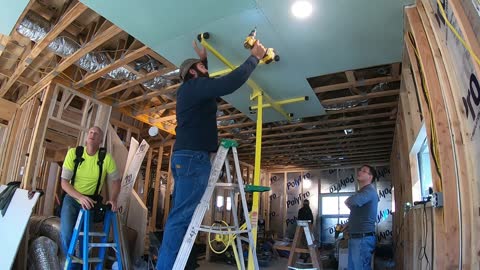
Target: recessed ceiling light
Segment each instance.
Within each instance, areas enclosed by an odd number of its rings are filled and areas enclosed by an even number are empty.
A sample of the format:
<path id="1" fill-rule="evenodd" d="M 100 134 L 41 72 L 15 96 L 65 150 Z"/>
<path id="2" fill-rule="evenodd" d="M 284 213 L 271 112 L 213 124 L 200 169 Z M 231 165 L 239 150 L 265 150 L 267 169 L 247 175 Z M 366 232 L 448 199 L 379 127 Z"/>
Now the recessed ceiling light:
<path id="1" fill-rule="evenodd" d="M 158 135 L 159 133 L 159 129 L 157 127 L 153 126 L 149 128 L 148 132 L 151 137 L 154 137 Z"/>
<path id="2" fill-rule="evenodd" d="M 310 2 L 306 1 L 298 1 L 294 2 L 291 8 L 291 10 L 294 16 L 301 19 L 305 18 L 311 15 L 312 11 L 312 5 Z"/>

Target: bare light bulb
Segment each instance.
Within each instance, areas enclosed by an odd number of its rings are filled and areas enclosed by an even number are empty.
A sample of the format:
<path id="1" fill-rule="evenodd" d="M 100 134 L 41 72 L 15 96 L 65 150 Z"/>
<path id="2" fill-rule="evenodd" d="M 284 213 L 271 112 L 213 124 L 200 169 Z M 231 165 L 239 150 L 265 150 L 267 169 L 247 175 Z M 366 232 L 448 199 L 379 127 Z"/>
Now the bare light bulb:
<path id="1" fill-rule="evenodd" d="M 298 1 L 294 2 L 291 8 L 291 10 L 294 16 L 298 18 L 303 19 L 310 16 L 312 12 L 312 5 L 310 2 L 306 1 Z"/>

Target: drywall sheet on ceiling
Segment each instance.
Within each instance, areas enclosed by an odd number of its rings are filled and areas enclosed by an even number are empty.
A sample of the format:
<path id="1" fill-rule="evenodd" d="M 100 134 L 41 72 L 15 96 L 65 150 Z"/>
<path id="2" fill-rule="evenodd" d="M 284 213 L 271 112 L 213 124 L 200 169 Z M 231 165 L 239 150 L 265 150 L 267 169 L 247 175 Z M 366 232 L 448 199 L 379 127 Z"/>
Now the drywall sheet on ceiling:
<path id="1" fill-rule="evenodd" d="M 290 11 L 291 0 L 271 0 L 221 1 L 215 0 L 197 1 L 175 0 L 163 1 L 146 0 L 139 3 L 128 0 L 81 0 L 88 6 L 143 42 L 178 66 L 184 59 L 195 56 L 191 43 L 198 33 L 207 32 L 213 34 L 209 42 L 221 53 L 235 65 L 239 65 L 248 57 L 249 52 L 243 48 L 243 39 L 255 26 L 258 31 L 258 37 L 265 46 L 275 48 L 281 57 L 281 62 L 258 67 L 252 78 L 276 101 L 308 95 L 309 101 L 284 106 L 286 111 L 299 118 L 324 114 L 323 108 L 305 78 L 347 70 L 401 61 L 403 18 L 403 7 L 412 0 L 392 1 L 372 0 L 367 3 L 355 0 L 335 1 L 312 1 L 313 13 L 311 17 L 301 20 L 294 18 Z M 247 86 L 243 86 L 240 90 L 224 98 L 255 121 L 256 116 L 249 114 L 248 107 L 252 104 L 249 99 L 251 91 Z M 225 69 L 225 65 L 213 57 L 209 57 L 210 73 Z M 284 119 L 272 109 L 266 109 L 264 117 L 266 123 Z"/>
<path id="2" fill-rule="evenodd" d="M 274 47 L 278 51 L 282 58 L 281 62 L 260 66 L 255 71 L 252 78 L 275 100 L 281 100 L 305 96 L 309 97 L 308 101 L 284 106 L 286 112 L 293 113 L 295 117 L 304 117 L 323 114 L 324 110 L 309 85 L 306 79 L 298 69 L 301 65 L 297 59 L 288 57 L 288 49 L 285 43 L 277 38 L 276 31 L 264 15 L 261 10 L 257 9 L 255 1 L 206 1 L 209 3 L 185 1 L 145 1 L 145 5 L 139 5 L 127 0 L 111 1 L 97 1 L 83 0 L 84 3 L 116 24 L 143 42 L 178 66 L 186 58 L 196 56 L 190 44 L 199 32 L 211 32 L 211 37 L 208 41 L 234 65 L 240 65 L 249 55 L 249 51 L 243 48 L 243 40 L 256 25 L 258 32 L 258 36 L 266 46 Z M 249 114 L 249 107 L 257 104 L 250 101 L 251 89 L 245 85 L 241 89 L 224 99 L 255 120 L 257 116 Z M 209 61 L 210 73 L 225 69 L 226 66 L 210 54 Z M 265 123 L 285 119 L 272 109 L 266 109 L 264 113 Z"/>
<path id="3" fill-rule="evenodd" d="M 6 35 L 10 35 L 10 34 L 18 19 L 26 7 L 29 2 L 28 0 L 17 0 L 13 1 L 9 0 L 0 0 L 0 34 Z"/>

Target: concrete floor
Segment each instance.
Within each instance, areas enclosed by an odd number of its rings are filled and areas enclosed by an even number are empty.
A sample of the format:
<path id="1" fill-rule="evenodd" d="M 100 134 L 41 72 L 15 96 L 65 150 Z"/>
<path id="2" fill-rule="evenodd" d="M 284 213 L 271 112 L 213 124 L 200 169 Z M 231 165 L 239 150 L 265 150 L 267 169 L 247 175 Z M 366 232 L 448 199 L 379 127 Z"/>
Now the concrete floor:
<path id="1" fill-rule="evenodd" d="M 229 265 L 225 263 L 211 263 L 204 261 L 206 260 L 201 260 L 200 262 L 199 260 L 200 267 L 195 270 L 215 270 L 232 269 L 230 270 L 238 269 L 236 265 Z M 260 269 L 270 270 L 287 269 L 287 266 L 288 258 L 276 258 L 278 259 L 273 259 L 269 267 L 260 267 Z M 336 269 L 327 268 L 323 268 L 323 270 L 334 270 Z"/>
<path id="2" fill-rule="evenodd" d="M 207 262 L 204 260 L 200 261 L 199 260 L 200 267 L 196 269 L 199 270 L 215 270 L 232 269 L 230 270 L 238 269 L 236 265 L 231 265 L 224 263 L 219 263 Z M 260 267 L 260 269 L 286 269 L 287 264 L 288 260 L 287 258 L 279 258 L 277 259 L 273 259 L 272 262 L 269 267 Z"/>

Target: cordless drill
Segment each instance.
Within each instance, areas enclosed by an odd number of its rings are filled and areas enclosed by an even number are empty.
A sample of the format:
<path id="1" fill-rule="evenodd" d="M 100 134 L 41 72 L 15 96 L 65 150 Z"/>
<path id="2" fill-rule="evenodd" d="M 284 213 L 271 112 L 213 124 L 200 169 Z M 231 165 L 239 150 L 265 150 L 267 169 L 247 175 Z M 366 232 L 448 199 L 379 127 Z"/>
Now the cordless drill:
<path id="1" fill-rule="evenodd" d="M 335 239 L 338 239 L 340 233 L 343 232 L 344 229 L 342 225 L 338 224 L 335 227 Z"/>
<path id="2" fill-rule="evenodd" d="M 276 62 L 280 60 L 280 56 L 276 54 L 274 49 L 272 48 L 268 48 L 265 54 L 261 60 L 263 63 L 268 64 L 274 61 Z M 244 42 L 244 47 L 247 49 L 252 49 L 256 41 L 257 41 L 256 36 L 256 28 L 254 28 L 246 38 Z"/>

